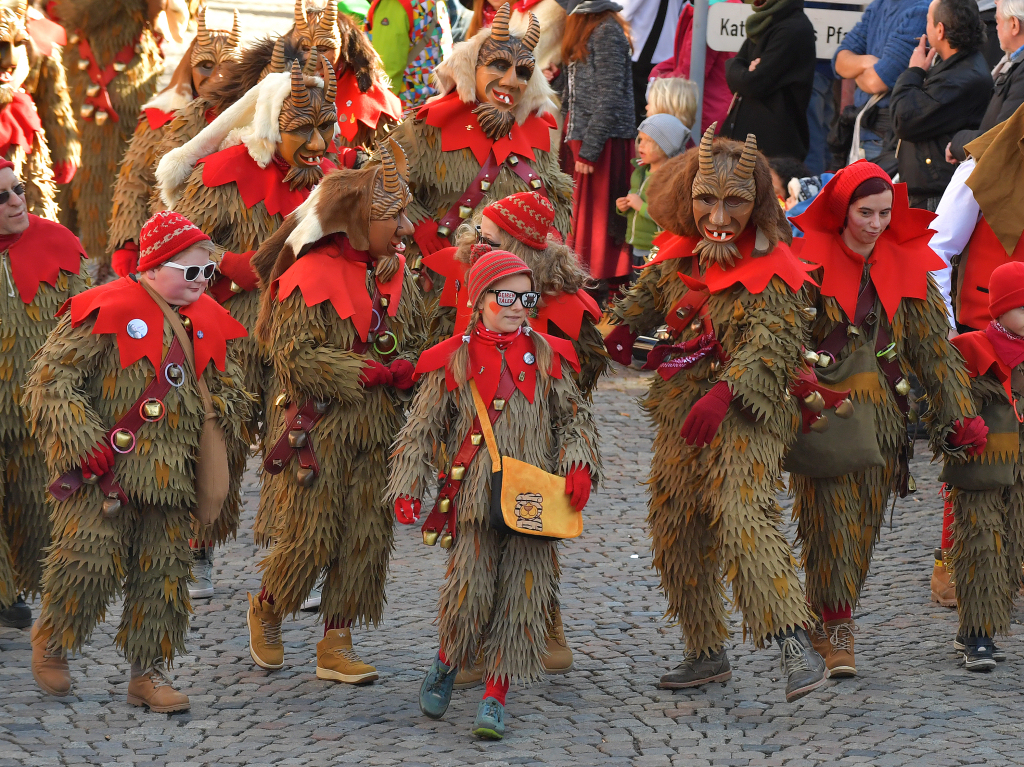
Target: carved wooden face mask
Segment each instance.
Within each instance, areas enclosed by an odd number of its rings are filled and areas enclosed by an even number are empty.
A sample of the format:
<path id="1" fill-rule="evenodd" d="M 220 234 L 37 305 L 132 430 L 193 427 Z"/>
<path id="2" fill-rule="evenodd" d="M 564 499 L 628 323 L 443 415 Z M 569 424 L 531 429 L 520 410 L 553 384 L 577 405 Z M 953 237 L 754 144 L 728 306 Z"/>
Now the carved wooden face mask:
<path id="1" fill-rule="evenodd" d="M 192 79 L 194 91 L 200 96 L 206 96 L 211 88 L 221 77 L 221 67 L 225 62 L 233 60 L 237 54 L 240 44 L 241 34 L 238 13 L 235 11 L 231 30 L 209 30 L 206 25 L 206 9 L 202 8 L 197 16 L 197 34 L 190 61 L 192 69 Z"/>
<path id="2" fill-rule="evenodd" d="M 335 103 L 336 83 L 331 64 L 313 48 L 304 69 L 300 70 L 298 62 L 293 62 L 291 70 L 291 91 L 284 101 L 279 120 L 281 139 L 277 145 L 277 153 L 290 167 L 285 179 L 291 189 L 310 188 L 322 179 L 323 172 L 320 166 L 334 136 L 337 120 Z M 306 83 L 313 76 L 323 77 L 326 86 L 322 89 Z"/>
<path id="3" fill-rule="evenodd" d="M 29 68 L 26 45 L 28 38 L 26 27 L 27 0 L 21 0 L 16 9 L 0 8 L 0 103 L 8 103 L 17 89 L 22 85 L 28 74 Z"/>
<path id="4" fill-rule="evenodd" d="M 722 151 L 715 153 L 713 149 L 715 123 L 703 135 L 698 150 L 699 165 L 692 187 L 692 209 L 697 228 L 703 238 L 696 247 L 702 266 L 712 263 L 731 266 L 740 256 L 736 241 L 749 223 L 755 205 L 756 189 L 753 175 L 757 148 L 753 133 L 748 136 L 739 160 Z"/>
<path id="5" fill-rule="evenodd" d="M 407 181 L 408 173 L 406 156 L 400 145 L 391 138 L 379 144 L 381 166 L 374 183 L 369 220 L 369 253 L 375 259 L 403 254 L 405 249 L 403 238 L 412 235 L 413 227 L 406 214 L 406 209 L 412 200 Z"/>
<path id="6" fill-rule="evenodd" d="M 336 64 L 341 45 L 341 38 L 337 20 L 337 7 L 334 0 L 328 0 L 322 10 L 307 10 L 307 0 L 296 0 L 293 13 L 296 49 L 305 54 L 315 48 L 333 65 Z"/>
<path id="7" fill-rule="evenodd" d="M 481 127 L 487 136 L 495 139 L 507 135 L 514 122 L 514 109 L 522 99 L 537 64 L 533 53 L 540 36 L 540 23 L 532 13 L 527 34 L 522 38 L 515 37 L 509 32 L 510 6 L 506 3 L 499 10 L 494 19 L 489 37 L 483 42 L 478 55 L 476 71 L 476 96 L 480 104 L 475 111 L 478 116 Z"/>

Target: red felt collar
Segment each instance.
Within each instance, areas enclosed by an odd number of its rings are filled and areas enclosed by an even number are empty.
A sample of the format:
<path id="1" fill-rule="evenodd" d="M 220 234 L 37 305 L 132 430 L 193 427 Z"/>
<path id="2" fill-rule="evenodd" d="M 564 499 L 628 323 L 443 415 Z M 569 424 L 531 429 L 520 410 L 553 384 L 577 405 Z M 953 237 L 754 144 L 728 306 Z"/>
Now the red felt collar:
<path id="1" fill-rule="evenodd" d="M 266 168 L 261 168 L 251 156 L 244 145 L 237 145 L 202 158 L 197 164 L 203 164 L 203 183 L 210 188 L 234 182 L 247 208 L 251 208 L 259 202 L 263 202 L 269 214 L 287 216 L 309 196 L 311 189 L 298 189 L 292 192 L 284 182 L 286 171 L 273 162 L 269 163 Z M 336 167 L 325 158 L 320 165 L 325 174 Z"/>
<path id="2" fill-rule="evenodd" d="M 972 331 L 954 337 L 951 342 L 963 356 L 969 375 L 973 378 L 990 373 L 1001 383 L 1010 401 L 1012 401 L 1011 384 L 1010 385 L 1012 368 L 1001 359 L 986 331 Z"/>
<path id="3" fill-rule="evenodd" d="M 375 81 L 365 93 L 360 90 L 355 73 L 351 68 L 347 68 L 337 81 L 336 103 L 339 126 L 342 136 L 349 141 L 355 140 L 359 122 L 375 131 L 379 126 L 382 115 L 396 122 L 402 118 L 402 105 L 400 99 L 393 93 Z"/>
<path id="4" fill-rule="evenodd" d="M 160 109 L 151 107 L 143 110 L 146 119 L 149 126 L 150 130 L 157 130 L 172 121 L 176 113 L 174 112 L 167 112 Z"/>
<path id="5" fill-rule="evenodd" d="M 52 56 L 54 43 L 64 48 L 67 44 L 67 35 L 63 27 L 46 18 L 38 17 L 29 17 L 26 23 L 27 31 L 33 42 L 42 55 L 48 57 Z"/>
<path id="6" fill-rule="evenodd" d="M 944 268 L 944 261 L 928 246 L 933 232 L 928 226 L 935 214 L 922 209 L 910 208 L 905 184 L 896 184 L 890 225 L 880 237 L 867 261 L 871 265 L 870 276 L 890 322 L 903 298 L 925 299 L 927 295 L 927 278 L 929 272 Z M 840 233 L 829 226 L 828 198 L 818 196 L 805 212 L 791 220 L 804 232 L 804 237 L 794 239 L 794 248 L 800 257 L 823 268 L 821 294 L 836 298 L 847 317 L 854 317 L 865 259 L 845 246 Z"/>
<path id="7" fill-rule="evenodd" d="M 146 357 L 158 369 L 163 356 L 163 331 L 165 319 L 159 307 L 144 287 L 129 276 L 93 288 L 69 299 L 57 312 L 58 317 L 70 308 L 73 327 L 77 327 L 91 315 L 97 313 L 92 334 L 116 334 L 121 367 L 125 368 Z M 210 362 L 223 371 L 225 367 L 227 341 L 247 336 L 246 328 L 209 296 L 204 294 L 192 304 L 179 310 L 180 314 L 191 319 L 197 371 L 204 371 Z M 147 326 L 147 333 L 141 338 L 132 338 L 127 331 L 128 322 L 141 319 Z"/>
<path id="8" fill-rule="evenodd" d="M 780 241 L 772 251 L 764 256 L 751 257 L 756 235 L 753 227 L 748 227 L 736 242 L 741 257 L 730 268 L 715 264 L 708 267 L 702 279 L 711 293 L 720 293 L 740 282 L 751 294 L 759 294 L 765 289 L 773 277 L 778 276 L 795 292 L 805 283 L 817 284 L 808 275 L 815 267 L 799 260 L 787 244 Z M 645 264 L 645 268 L 668 260 L 689 257 L 695 258 L 694 249 L 701 240 L 700 236 L 687 237 L 673 235 L 663 238 L 659 237 L 656 241 L 659 247 L 657 255 Z"/>
<path id="9" fill-rule="evenodd" d="M 34 103 L 29 95 L 21 91 L 15 91 L 11 102 L 0 110 L 0 155 L 5 155 L 13 145 L 21 146 L 27 153 L 31 153 L 35 133 L 42 130 L 42 124 Z"/>
<path id="10" fill-rule="evenodd" d="M 276 295 L 279 301 L 283 301 L 298 287 L 307 306 L 312 307 L 329 300 L 340 319 L 351 319 L 361 339 L 366 342 L 371 327 L 373 308 L 372 296 L 365 289 L 367 269 L 372 268 L 368 253 L 355 250 L 342 234 L 323 241 L 301 257 L 271 285 L 271 295 Z M 395 317 L 401 298 L 405 264 L 403 255 L 400 268 L 394 277 L 386 283 L 376 282 L 381 295 L 388 298 L 387 315 Z"/>
<path id="11" fill-rule="evenodd" d="M 54 222 L 29 214 L 29 228 L 17 238 L 8 248 L 13 279 L 23 303 L 30 304 L 34 299 L 42 282 L 55 286 L 61 270 L 79 275 L 82 261 L 87 255 L 78 238 L 64 227 Z"/>
<path id="12" fill-rule="evenodd" d="M 417 112 L 416 119 L 425 120 L 427 124 L 440 129 L 442 142 L 442 152 L 455 151 L 468 148 L 472 151 L 478 163 L 482 165 L 493 150 L 496 162 L 501 164 L 513 153 L 535 161 L 534 150 L 548 151 L 550 147 L 550 129 L 557 127 L 554 117 L 548 113 L 530 115 L 522 125 L 515 125 L 507 136 L 494 140 L 485 135 L 473 110 L 478 106 L 478 102 L 464 103 L 455 90 L 448 94 L 421 107 Z"/>

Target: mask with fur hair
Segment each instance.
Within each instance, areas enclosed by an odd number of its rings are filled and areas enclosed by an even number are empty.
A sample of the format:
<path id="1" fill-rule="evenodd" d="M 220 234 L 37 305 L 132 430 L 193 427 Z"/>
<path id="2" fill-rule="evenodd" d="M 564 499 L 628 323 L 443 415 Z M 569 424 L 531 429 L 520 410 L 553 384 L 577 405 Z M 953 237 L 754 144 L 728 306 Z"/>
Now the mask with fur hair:
<path id="1" fill-rule="evenodd" d="M 28 37 L 26 26 L 27 3 L 23 0 L 19 0 L 17 8 L 0 7 L 0 79 L 0 106 L 11 102 L 14 92 L 20 88 L 29 72 L 28 50 L 27 52 Z"/>
<path id="2" fill-rule="evenodd" d="M 327 59 L 313 49 L 304 69 L 300 71 L 298 62 L 293 62 L 291 70 L 291 91 L 283 103 L 279 120 L 279 126 L 282 137 L 278 152 L 290 166 L 284 180 L 291 190 L 314 187 L 324 175 L 318 161 L 307 163 L 301 160 L 306 157 L 322 160 L 334 134 L 337 117 L 335 102 L 336 84 L 331 66 Z M 323 146 L 315 157 L 310 153 L 309 145 L 316 137 L 318 133 Z M 318 73 L 327 87 L 318 87 L 316 77 Z M 313 64 L 319 58 L 319 73 L 314 69 Z"/>
<path id="3" fill-rule="evenodd" d="M 539 41 L 540 27 L 536 16 L 531 13 L 529 27 L 523 38 L 512 35 L 509 28 L 510 8 L 506 2 L 496 14 L 489 36 L 481 43 L 476 64 L 476 93 L 479 106 L 474 110 L 481 128 L 489 138 L 496 139 L 507 136 L 515 122 L 515 108 L 523 96 L 536 68 L 536 63 L 533 51 Z"/>

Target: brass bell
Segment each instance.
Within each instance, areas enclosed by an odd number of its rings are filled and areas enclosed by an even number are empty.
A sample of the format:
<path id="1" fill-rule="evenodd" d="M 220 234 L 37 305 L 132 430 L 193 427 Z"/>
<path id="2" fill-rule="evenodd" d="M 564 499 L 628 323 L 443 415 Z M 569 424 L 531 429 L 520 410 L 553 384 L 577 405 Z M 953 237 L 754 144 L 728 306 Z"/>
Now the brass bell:
<path id="1" fill-rule="evenodd" d="M 83 484 L 89 485 L 93 485 L 97 484 L 99 480 L 99 476 L 94 474 L 90 474 L 89 476 L 83 476 L 82 480 Z M 70 485 L 69 487 L 64 489 L 70 489 Z"/>
<path id="2" fill-rule="evenodd" d="M 907 414 L 907 419 L 909 423 L 917 423 L 919 419 L 919 416 L 917 412 L 911 409 Z"/>
<path id="3" fill-rule="evenodd" d="M 802 310 L 806 316 L 811 319 L 816 318 L 817 314 L 817 308 L 812 306 L 810 307 L 806 307 Z"/>
<path id="4" fill-rule="evenodd" d="M 288 403 L 287 393 L 282 392 L 274 399 L 274 405 L 277 407 L 282 407 Z"/>
<path id="5" fill-rule="evenodd" d="M 690 330 L 695 332 L 699 331 L 702 327 L 702 323 L 700 319 L 694 319 L 690 325 Z"/>
<path id="6" fill-rule="evenodd" d="M 822 415 L 810 424 L 809 428 L 816 433 L 822 433 L 826 431 L 829 425 L 827 416 Z"/>
<path id="7" fill-rule="evenodd" d="M 389 301 L 387 297 L 383 296 L 380 298 L 380 302 L 382 307 L 386 307 L 389 305 Z"/>
<path id="8" fill-rule="evenodd" d="M 713 372 L 717 372 L 720 367 L 720 361 L 716 358 L 710 362 L 710 367 Z"/>
<path id="9" fill-rule="evenodd" d="M 459 206 L 459 217 L 463 219 L 469 218 L 472 214 L 473 208 L 469 206 Z"/>
<path id="10" fill-rule="evenodd" d="M 94 83 L 90 83 L 86 89 L 86 93 L 88 97 L 95 97 L 99 93 L 100 89 L 99 84 Z"/>
<path id="11" fill-rule="evenodd" d="M 438 227 L 437 231 L 440 236 L 445 237 L 451 234 L 451 228 L 443 224 Z"/>
<path id="12" fill-rule="evenodd" d="M 848 337 L 860 336 L 861 332 L 859 328 L 853 325 L 848 325 L 847 329 L 847 333 Z"/>
<path id="13" fill-rule="evenodd" d="M 435 531 L 430 531 L 424 530 L 422 534 L 424 544 L 430 546 L 434 546 L 437 542 L 439 535 L 439 533 Z"/>
<path id="14" fill-rule="evenodd" d="M 816 363 L 817 367 L 823 368 L 828 366 L 832 362 L 832 358 L 827 354 L 819 354 Z"/>
<path id="15" fill-rule="evenodd" d="M 514 153 L 508 157 L 507 161 L 509 165 L 514 166 L 519 163 L 519 159 Z"/>
<path id="16" fill-rule="evenodd" d="M 68 36 L 68 42 L 73 45 L 77 45 L 80 41 L 79 35 L 73 33 Z"/>
<path id="17" fill-rule="evenodd" d="M 231 281 L 229 287 L 230 291 L 235 294 L 239 293 L 243 291 L 242 287 L 233 281 Z"/>
<path id="18" fill-rule="evenodd" d="M 451 548 L 454 542 L 453 536 L 449 533 L 446 533 L 440 537 L 440 547 L 447 550 Z"/>
<path id="19" fill-rule="evenodd" d="M 179 387 L 184 383 L 185 378 L 183 369 L 179 364 L 171 363 L 165 368 L 165 377 L 172 386 Z"/>
<path id="20" fill-rule="evenodd" d="M 89 59 L 78 59 L 77 66 L 80 71 L 84 71 L 88 69 L 90 65 Z"/>
<path id="21" fill-rule="evenodd" d="M 101 110 L 96 110 L 94 117 L 95 123 L 100 126 L 104 125 L 107 121 L 108 117 L 108 113 Z"/>
<path id="22" fill-rule="evenodd" d="M 471 444 L 475 446 L 479 446 L 482 441 L 482 434 L 472 434 L 471 437 Z"/>
<path id="23" fill-rule="evenodd" d="M 910 391 L 910 384 L 905 378 L 901 378 L 895 385 L 895 389 L 896 393 L 902 396 L 906 396 Z"/>
<path id="24" fill-rule="evenodd" d="M 465 475 L 466 467 L 462 465 L 456 465 L 452 467 L 450 474 L 450 478 L 455 481 L 462 481 Z"/>
<path id="25" fill-rule="evenodd" d="M 157 399 L 148 399 L 141 405 L 141 414 L 145 420 L 152 422 L 160 420 L 164 414 L 164 406 L 163 402 Z"/>
<path id="26" fill-rule="evenodd" d="M 846 398 L 835 407 L 834 411 L 837 416 L 841 418 L 849 418 L 854 413 L 854 406 L 852 402 L 849 398 Z"/>
<path id="27" fill-rule="evenodd" d="M 134 442 L 134 435 L 125 429 L 118 429 L 113 435 L 113 443 L 116 448 L 123 452 L 129 451 L 132 447 Z"/>
<path id="28" fill-rule="evenodd" d="M 104 500 L 101 509 L 102 516 L 106 519 L 110 520 L 116 518 L 119 514 L 122 505 L 119 499 L 115 497 L 110 499 L 109 497 Z"/>
<path id="29" fill-rule="evenodd" d="M 421 255 L 416 255 L 412 260 L 409 265 L 410 270 L 417 271 L 421 269 L 423 264 Z"/>
<path id="30" fill-rule="evenodd" d="M 112 68 L 117 72 L 124 72 L 127 68 L 127 66 L 124 62 L 116 61 L 112 64 Z"/>
<path id="31" fill-rule="evenodd" d="M 296 473 L 296 481 L 301 487 L 308 488 L 314 484 L 317 474 L 312 468 L 300 467 Z"/>
<path id="32" fill-rule="evenodd" d="M 327 401 L 320 401 L 318 400 L 314 402 L 314 408 L 315 412 L 322 415 L 326 412 L 328 408 L 330 403 Z"/>
<path id="33" fill-rule="evenodd" d="M 917 486 L 915 481 L 912 475 L 908 475 L 907 487 L 908 493 L 912 493 L 917 491 Z"/>
<path id="34" fill-rule="evenodd" d="M 288 432 L 287 439 L 289 446 L 294 449 L 299 449 L 304 447 L 308 444 L 307 433 L 301 430 L 293 429 Z"/>
<path id="35" fill-rule="evenodd" d="M 825 406 L 825 402 L 823 397 L 820 392 L 815 391 L 804 398 L 804 405 L 810 410 L 815 413 L 821 413 Z"/>
<path id="36" fill-rule="evenodd" d="M 820 356 L 815 352 L 807 349 L 803 349 L 802 352 L 803 359 L 809 364 L 813 366 L 819 362 Z"/>
<path id="37" fill-rule="evenodd" d="M 83 104 L 80 109 L 80 116 L 84 119 L 91 119 L 95 108 L 92 104 Z"/>
<path id="38" fill-rule="evenodd" d="M 186 330 L 192 330 L 192 322 L 190 318 L 186 316 L 181 316 L 181 323 Z"/>
<path id="39" fill-rule="evenodd" d="M 495 398 L 492 402 L 492 406 L 495 411 L 501 411 L 504 409 L 506 402 L 504 399 L 499 398 Z"/>
<path id="40" fill-rule="evenodd" d="M 532 179 L 530 182 L 530 186 L 534 189 L 540 189 L 542 185 L 542 181 L 538 178 L 539 179 Z"/>
<path id="41" fill-rule="evenodd" d="M 447 514 L 450 509 L 451 503 L 450 499 L 446 498 L 441 498 L 438 503 L 438 511 L 443 514 Z"/>
<path id="42" fill-rule="evenodd" d="M 480 190 L 487 192 L 491 187 L 491 182 L 487 180 L 482 180 L 480 183 Z"/>

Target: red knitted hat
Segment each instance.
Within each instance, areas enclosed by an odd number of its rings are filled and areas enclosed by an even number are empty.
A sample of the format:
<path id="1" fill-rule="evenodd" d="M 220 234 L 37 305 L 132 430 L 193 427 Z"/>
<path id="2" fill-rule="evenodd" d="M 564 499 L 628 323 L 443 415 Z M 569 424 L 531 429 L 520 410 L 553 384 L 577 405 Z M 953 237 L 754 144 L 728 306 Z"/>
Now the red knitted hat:
<path id="1" fill-rule="evenodd" d="M 546 246 L 547 235 L 554 223 L 555 211 L 549 199 L 533 191 L 517 193 L 494 202 L 484 208 L 482 215 L 487 217 L 503 230 L 521 242 L 536 250 L 543 250 Z"/>
<path id="2" fill-rule="evenodd" d="M 142 227 L 140 239 L 140 251 L 137 270 L 141 272 L 156 268 L 198 242 L 209 241 L 209 237 L 184 216 L 171 211 L 161 211 L 150 218 Z"/>
<path id="3" fill-rule="evenodd" d="M 1024 262 L 1013 261 L 999 266 L 992 272 L 989 283 L 989 306 L 991 318 L 997 319 L 1003 314 L 1015 308 L 1024 307 Z"/>
<path id="4" fill-rule="evenodd" d="M 866 160 L 860 160 L 836 172 L 835 177 L 825 186 L 826 191 L 831 187 L 829 208 L 832 219 L 836 227 L 842 227 L 846 219 L 852 196 L 858 187 L 868 179 L 877 178 L 883 180 L 891 189 L 895 189 L 888 174 L 879 166 Z"/>
<path id="5" fill-rule="evenodd" d="M 497 281 L 505 277 L 525 273 L 530 277 L 532 287 L 533 277 L 532 272 L 525 262 L 513 253 L 501 250 L 491 250 L 485 245 L 475 245 L 473 249 L 473 259 L 468 276 L 468 298 L 471 306 L 475 307 L 479 298 L 488 287 Z"/>
<path id="6" fill-rule="evenodd" d="M 15 169 L 14 163 L 4 158 L 0 157 L 0 170 L 7 168 Z"/>

